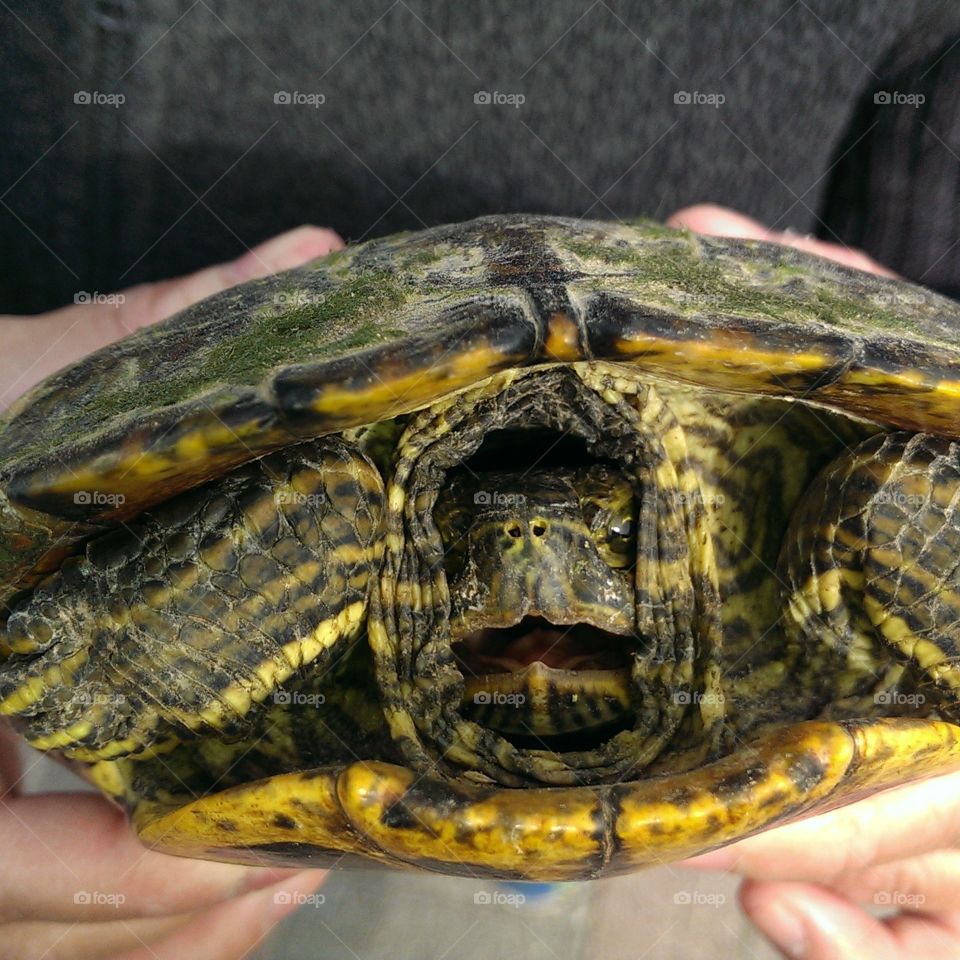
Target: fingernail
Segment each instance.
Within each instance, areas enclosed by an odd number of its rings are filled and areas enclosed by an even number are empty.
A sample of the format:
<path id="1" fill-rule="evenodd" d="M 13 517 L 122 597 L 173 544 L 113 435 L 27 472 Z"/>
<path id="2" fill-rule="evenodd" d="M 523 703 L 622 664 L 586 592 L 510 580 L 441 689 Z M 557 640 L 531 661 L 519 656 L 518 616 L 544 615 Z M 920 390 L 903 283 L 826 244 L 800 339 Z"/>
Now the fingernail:
<path id="1" fill-rule="evenodd" d="M 304 225 L 271 238 L 257 245 L 228 265 L 230 272 L 241 282 L 298 266 L 345 246 L 337 234 L 330 230 L 309 225 Z"/>
<path id="2" fill-rule="evenodd" d="M 802 960 L 807 954 L 808 942 L 806 922 L 803 915 L 792 906 L 782 901 L 777 901 L 767 905 L 763 911 L 753 916 L 754 922 L 765 935 L 784 953 L 795 960 Z"/>

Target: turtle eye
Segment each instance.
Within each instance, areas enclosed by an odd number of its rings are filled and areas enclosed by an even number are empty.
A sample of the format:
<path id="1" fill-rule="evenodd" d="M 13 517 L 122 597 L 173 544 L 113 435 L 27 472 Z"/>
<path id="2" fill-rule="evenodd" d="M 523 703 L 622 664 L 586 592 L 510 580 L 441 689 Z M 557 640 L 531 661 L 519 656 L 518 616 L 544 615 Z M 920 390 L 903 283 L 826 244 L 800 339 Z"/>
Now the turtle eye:
<path id="1" fill-rule="evenodd" d="M 608 565 L 614 568 L 625 568 L 633 565 L 635 558 L 635 535 L 633 518 L 629 516 L 619 516 L 609 521 L 593 533 L 594 538 L 601 556 Z"/>
<path id="2" fill-rule="evenodd" d="M 593 465 L 579 473 L 576 483 L 580 497 L 584 520 L 601 557 L 611 568 L 620 569 L 631 567 L 635 562 L 636 524 L 636 503 L 631 483 L 621 472 L 605 465 Z"/>

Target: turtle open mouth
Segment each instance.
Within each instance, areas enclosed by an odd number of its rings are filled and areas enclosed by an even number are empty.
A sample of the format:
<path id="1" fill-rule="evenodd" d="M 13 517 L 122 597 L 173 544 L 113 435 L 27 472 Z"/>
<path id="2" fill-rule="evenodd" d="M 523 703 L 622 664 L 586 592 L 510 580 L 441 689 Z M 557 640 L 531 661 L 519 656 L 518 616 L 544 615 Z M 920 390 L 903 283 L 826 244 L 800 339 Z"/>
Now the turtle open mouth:
<path id="1" fill-rule="evenodd" d="M 626 638 L 586 623 L 558 625 L 538 616 L 523 616 L 515 625 L 504 627 L 485 627 L 473 631 L 454 643 L 454 651 L 466 678 L 501 673 L 516 673 L 536 662 L 555 670 L 567 672 L 617 670 L 629 667 L 629 656 Z"/>
<path id="2" fill-rule="evenodd" d="M 480 627 L 453 644 L 453 652 L 465 680 L 461 708 L 474 720 L 511 738 L 547 739 L 555 747 L 554 738 L 580 733 L 605 734 L 628 723 L 634 712 L 628 639 L 586 623 L 554 624 L 539 616 L 525 616 L 509 627 Z"/>

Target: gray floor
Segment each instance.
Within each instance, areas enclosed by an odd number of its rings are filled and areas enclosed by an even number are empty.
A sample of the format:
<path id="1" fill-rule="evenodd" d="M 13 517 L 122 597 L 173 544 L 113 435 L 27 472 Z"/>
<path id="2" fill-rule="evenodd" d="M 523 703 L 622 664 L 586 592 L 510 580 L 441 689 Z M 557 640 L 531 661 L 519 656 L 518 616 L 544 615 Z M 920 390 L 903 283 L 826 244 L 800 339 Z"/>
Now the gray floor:
<path id="1" fill-rule="evenodd" d="M 252 956 L 251 960 L 458 960 L 482 960 L 507 957 L 516 960 L 677 960 L 707 956 L 735 960 L 774 960 L 778 956 L 747 923 L 736 907 L 736 882 L 726 877 L 666 867 L 623 878 L 587 883 L 558 885 L 544 895 L 534 896 L 520 888 L 480 881 L 376 870 L 335 870 L 321 889 L 322 902 L 305 906 L 282 923 Z M 53 762 L 25 750 L 26 790 L 83 789 L 83 783 Z"/>
<path id="2" fill-rule="evenodd" d="M 465 880 L 371 871 L 342 871 L 334 873 L 322 889 L 326 899 L 320 905 L 303 908 L 278 927 L 254 957 L 258 960 L 377 960 L 381 958 L 421 960 L 482 960 L 508 957 L 512 960 L 677 960 L 707 956 L 732 960 L 771 960 L 778 955 L 764 944 L 735 907 L 736 884 L 724 877 L 662 868 L 631 877 L 577 884 L 564 884 L 545 896 L 519 903 L 509 898 L 516 890 Z M 491 903 L 474 903 L 478 892 L 489 894 Z"/>

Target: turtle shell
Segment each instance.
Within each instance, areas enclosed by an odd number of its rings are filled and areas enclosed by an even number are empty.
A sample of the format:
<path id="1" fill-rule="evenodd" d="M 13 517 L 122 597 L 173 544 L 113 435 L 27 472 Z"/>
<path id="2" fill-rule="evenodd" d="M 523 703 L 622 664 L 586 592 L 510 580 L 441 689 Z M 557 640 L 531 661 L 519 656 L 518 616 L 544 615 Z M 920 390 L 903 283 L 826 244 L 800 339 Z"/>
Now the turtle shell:
<path id="1" fill-rule="evenodd" d="M 956 344 L 960 306 L 923 288 L 865 274 L 801 252 L 769 243 L 697 236 L 649 222 L 610 223 L 542 216 L 502 215 L 373 240 L 292 270 L 230 289 L 79 361 L 40 384 L 15 405 L 0 428 L 0 528 L 5 532 L 0 569 L 7 596 L 31 582 L 32 571 L 52 569 L 75 542 L 100 526 L 126 517 L 287 444 L 406 413 L 508 368 L 583 360 L 624 361 L 654 374 L 726 390 L 805 399 L 897 427 L 956 437 L 960 431 L 960 351 Z"/>
<path id="2" fill-rule="evenodd" d="M 447 601 L 447 584 L 413 577 L 422 558 L 404 552 L 403 523 L 418 522 L 433 494 L 415 474 L 427 441 L 437 441 L 424 476 L 456 461 L 440 441 L 454 424 L 478 451 L 483 430 L 468 423 L 478 409 L 493 423 L 540 408 L 538 392 L 572 390 L 566 411 L 602 437 L 650 435 L 642 482 L 680 495 L 695 488 L 693 463 L 671 433 L 670 411 L 646 385 L 780 400 L 776 415 L 756 428 L 783 438 L 800 422 L 780 414 L 791 406 L 837 412 L 863 430 L 850 438 L 849 487 L 909 498 L 926 482 L 925 514 L 912 522 L 920 553 L 947 530 L 901 583 L 882 585 L 899 602 L 940 590 L 939 622 L 960 620 L 960 588 L 942 581 L 954 551 L 938 496 L 957 487 L 960 428 L 960 305 L 919 287 L 858 272 L 777 244 L 696 236 L 648 222 L 608 223 L 511 214 L 368 241 L 294 270 L 233 288 L 89 356 L 45 381 L 18 402 L 0 426 L 0 599 L 15 605 L 32 592 L 36 602 L 11 616 L 0 639 L 0 708 L 35 725 L 33 743 L 89 763 L 85 773 L 106 792 L 128 804 L 143 839 L 177 853 L 240 860 L 303 863 L 359 854 L 393 864 L 529 879 L 590 877 L 701 851 L 861 792 L 941 770 L 960 754 L 960 728 L 948 720 L 856 709 L 854 690 L 839 721 L 812 710 L 783 728 L 752 725 L 750 750 L 708 748 L 649 779 L 630 777 L 630 756 L 612 749 L 601 770 L 560 766 L 466 725 L 444 727 L 443 699 L 452 693 L 449 648 L 414 677 L 410 637 Z M 228 767 L 232 749 L 248 752 L 242 720 L 297 673 L 364 629 L 370 646 L 325 688 L 341 718 L 332 738 L 356 748 L 322 768 L 283 767 L 281 772 L 172 797 L 163 770 L 185 785 L 211 757 Z M 681 497 L 647 516 L 650 605 L 716 627 L 716 572 L 704 510 Z M 798 635 L 835 613 L 840 577 L 854 567 L 841 549 L 866 532 L 849 529 L 815 577 L 803 566 L 832 522 L 830 496 L 848 481 L 844 474 L 803 502 L 785 554 Z M 81 581 L 78 619 L 114 592 L 145 615 L 142 644 L 117 667 L 142 699 L 114 711 L 107 683 L 67 710 L 57 688 L 97 671 L 90 650 L 117 649 L 127 614 L 96 613 L 48 670 L 49 625 Z M 259 649 L 237 625 L 281 580 L 297 579 L 296 609 L 257 621 Z M 387 422 L 401 425 L 393 472 L 380 470 L 371 443 L 356 453 L 350 431 Z M 960 646 L 949 638 L 918 653 L 957 700 Z M 710 697 L 719 693 L 719 662 L 709 641 L 677 669 Z M 251 771 L 276 748 L 298 756 L 297 733 L 276 709 Z M 668 735 L 719 732 L 722 712 L 697 701 L 694 721 L 677 720 Z M 914 620 L 890 621 L 883 639 L 901 653 L 925 627 L 922 609 Z M 193 649 L 178 633 L 186 599 L 206 602 Z M 452 750 L 453 774 L 420 727 L 429 712 Z M 136 545 L 108 531 L 133 522 L 137 538 L 167 552 L 135 557 Z M 811 704 L 818 700 L 818 663 L 810 662 L 802 681 Z M 876 551 L 881 575 L 899 567 L 883 542 Z M 238 590 L 232 572 L 244 563 L 257 589 Z M 300 544 L 273 535 L 280 523 L 302 531 Z M 190 555 L 202 556 L 207 580 L 197 582 Z M 296 444 L 307 453 L 292 464 L 283 450 Z M 205 498 L 198 495 L 220 477 L 226 486 Z M 43 726 L 63 706 L 64 726 Z M 669 709 L 685 715 L 691 692 Z"/>

